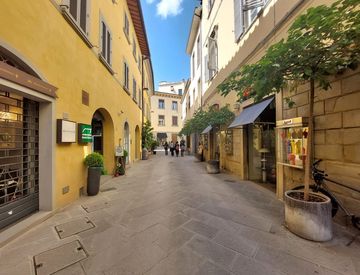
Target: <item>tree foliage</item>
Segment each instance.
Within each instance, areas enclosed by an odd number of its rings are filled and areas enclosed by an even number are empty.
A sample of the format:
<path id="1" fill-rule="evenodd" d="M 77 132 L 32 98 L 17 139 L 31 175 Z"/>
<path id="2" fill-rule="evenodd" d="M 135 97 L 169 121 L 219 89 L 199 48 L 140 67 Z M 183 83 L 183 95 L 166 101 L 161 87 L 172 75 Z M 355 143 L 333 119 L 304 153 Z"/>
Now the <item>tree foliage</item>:
<path id="1" fill-rule="evenodd" d="M 153 132 L 154 129 L 153 128 L 150 121 L 146 121 L 143 126 L 142 131 L 142 147 L 144 148 L 151 149 L 152 144 L 156 141 L 155 140 L 152 132 Z"/>
<path id="2" fill-rule="evenodd" d="M 329 76 L 340 73 L 348 68 L 356 68 L 360 60 L 360 0 L 339 0 L 328 6 L 323 5 L 310 8 L 293 22 L 288 32 L 288 37 L 269 47 L 264 56 L 257 63 L 243 66 L 240 70 L 233 73 L 218 87 L 221 94 L 225 96 L 232 91 L 236 91 L 240 102 L 251 97 L 257 101 L 272 93 L 280 91 L 288 85 L 295 86 L 299 83 L 310 83 L 309 98 L 309 134 L 307 140 L 307 155 L 305 167 L 305 200 L 309 199 L 309 186 L 311 179 L 310 169 L 312 152 L 313 111 L 315 84 L 327 91 L 331 86 Z"/>
<path id="3" fill-rule="evenodd" d="M 200 109 L 195 112 L 194 116 L 190 119 L 186 121 L 182 129 L 179 133 L 179 135 L 189 135 L 195 133 L 200 134 L 207 126 L 212 125 L 212 126 L 217 125 L 225 125 L 229 123 L 233 119 L 234 115 L 229 109 L 228 106 L 224 106 L 218 110 L 218 109 L 214 107 L 210 107 L 208 111 L 205 111 Z"/>

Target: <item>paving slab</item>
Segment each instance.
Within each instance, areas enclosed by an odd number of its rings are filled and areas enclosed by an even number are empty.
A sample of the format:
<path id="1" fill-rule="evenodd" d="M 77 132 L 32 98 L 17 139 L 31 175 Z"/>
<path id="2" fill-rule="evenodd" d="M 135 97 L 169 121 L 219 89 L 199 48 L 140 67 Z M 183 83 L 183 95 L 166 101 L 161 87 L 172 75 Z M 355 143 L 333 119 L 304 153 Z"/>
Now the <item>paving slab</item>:
<path id="1" fill-rule="evenodd" d="M 82 204 L 83 209 L 87 212 L 90 213 L 104 208 L 109 207 L 109 201 L 105 199 L 101 199 L 99 200 L 94 202 Z"/>
<path id="2" fill-rule="evenodd" d="M 228 271 L 208 261 L 202 265 L 196 275 L 229 275 L 232 274 Z"/>
<path id="3" fill-rule="evenodd" d="M 76 263 L 54 273 L 52 274 L 55 275 L 86 275 L 86 274 L 82 267 L 80 263 Z"/>
<path id="4" fill-rule="evenodd" d="M 174 231 L 170 232 L 166 234 L 162 234 L 155 243 L 156 244 L 167 253 L 180 247 L 188 241 L 195 235 L 191 232 L 182 228 L 180 228 Z"/>
<path id="5" fill-rule="evenodd" d="M 84 231 L 94 228 L 96 226 L 86 217 L 78 219 L 65 223 L 55 226 L 55 230 L 56 230 L 60 238 L 62 239 L 81 232 Z"/>
<path id="6" fill-rule="evenodd" d="M 87 254 L 79 241 L 74 241 L 50 250 L 46 251 L 34 256 L 34 264 L 37 275 L 48 275 L 65 268 L 86 258 Z"/>
<path id="7" fill-rule="evenodd" d="M 153 275 L 188 275 L 195 274 L 198 270 L 198 269 L 204 261 L 204 258 L 187 248 L 183 247 L 170 255 L 155 266 L 146 274 Z"/>
<path id="8" fill-rule="evenodd" d="M 183 226 L 185 228 L 192 231 L 197 233 L 201 235 L 210 239 L 214 237 L 218 231 L 218 229 L 208 225 L 195 220 L 191 220 Z"/>
<path id="9" fill-rule="evenodd" d="M 170 230 L 174 230 L 183 224 L 190 220 L 191 219 L 187 216 L 180 214 L 176 214 L 176 215 L 171 217 L 165 218 L 164 219 L 161 223 L 162 224 L 168 228 Z"/>
<path id="10" fill-rule="evenodd" d="M 229 268 L 236 256 L 236 253 L 233 251 L 217 244 L 205 238 L 199 236 L 195 236 L 191 241 L 187 243 L 187 247 L 199 254 L 205 257 L 210 259 L 212 261 L 225 268 Z"/>

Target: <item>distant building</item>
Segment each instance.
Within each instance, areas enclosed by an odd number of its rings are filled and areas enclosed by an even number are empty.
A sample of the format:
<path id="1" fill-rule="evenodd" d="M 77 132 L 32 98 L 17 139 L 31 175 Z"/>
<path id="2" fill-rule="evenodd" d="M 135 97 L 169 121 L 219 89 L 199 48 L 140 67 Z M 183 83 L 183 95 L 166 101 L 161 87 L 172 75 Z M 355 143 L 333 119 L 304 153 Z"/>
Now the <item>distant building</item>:
<path id="1" fill-rule="evenodd" d="M 186 80 L 178 82 L 159 82 L 159 91 L 154 92 L 151 96 L 151 123 L 154 130 L 154 134 L 156 139 L 161 143 L 180 140 L 178 134 L 182 128 L 182 114 L 181 101 L 182 95 L 185 89 Z"/>

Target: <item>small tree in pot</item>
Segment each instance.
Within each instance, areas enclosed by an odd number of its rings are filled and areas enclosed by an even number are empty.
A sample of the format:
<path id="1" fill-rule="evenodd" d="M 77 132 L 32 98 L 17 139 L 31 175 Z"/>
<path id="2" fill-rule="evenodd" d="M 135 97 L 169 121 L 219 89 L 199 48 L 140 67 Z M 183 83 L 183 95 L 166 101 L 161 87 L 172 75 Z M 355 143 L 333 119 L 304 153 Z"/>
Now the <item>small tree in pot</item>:
<path id="1" fill-rule="evenodd" d="M 93 196 L 98 194 L 100 185 L 100 178 L 103 167 L 103 156 L 100 154 L 95 152 L 86 156 L 84 160 L 85 165 L 88 167 L 87 188 L 87 192 L 89 196 Z"/>
<path id="2" fill-rule="evenodd" d="M 355 68 L 360 60 L 360 4 L 358 0 L 340 0 L 329 6 L 324 5 L 308 9 L 305 13 L 297 18 L 288 31 L 288 38 L 277 43 L 270 47 L 265 54 L 257 63 L 245 66 L 239 71 L 233 73 L 219 88 L 222 94 L 226 95 L 232 91 L 237 91 L 241 101 L 250 97 L 260 100 L 265 96 L 280 91 L 290 83 L 294 88 L 299 83 L 309 83 L 309 119 L 307 145 L 308 150 L 306 158 L 304 184 L 305 182 L 305 191 L 287 191 L 285 195 L 285 222 L 291 231 L 305 238 L 317 241 L 325 241 L 330 239 L 332 235 L 331 224 L 331 204 L 330 200 L 309 192 L 309 187 L 311 180 L 310 170 L 312 159 L 313 134 L 314 126 L 313 120 L 315 84 L 324 90 L 330 89 L 330 76 L 340 73 L 348 68 Z M 291 100 L 287 101 L 292 104 Z"/>

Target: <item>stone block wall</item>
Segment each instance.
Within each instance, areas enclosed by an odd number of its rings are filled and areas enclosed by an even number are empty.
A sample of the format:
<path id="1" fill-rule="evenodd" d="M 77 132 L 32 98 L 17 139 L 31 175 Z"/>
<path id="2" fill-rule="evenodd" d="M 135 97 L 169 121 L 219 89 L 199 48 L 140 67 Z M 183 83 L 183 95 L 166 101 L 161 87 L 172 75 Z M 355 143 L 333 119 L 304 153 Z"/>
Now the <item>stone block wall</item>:
<path id="1" fill-rule="evenodd" d="M 343 74 L 332 78 L 331 89 L 327 91 L 316 89 L 315 93 L 314 114 L 315 129 L 314 136 L 314 158 L 323 160 L 321 163 L 320 168 L 326 171 L 329 177 L 346 185 L 360 190 L 360 70 L 354 71 L 348 70 Z M 294 92 L 284 92 L 284 97 L 290 97 L 296 104 L 291 108 L 283 101 L 283 119 L 301 116 L 307 117 L 309 105 L 308 99 L 309 83 L 301 86 Z M 329 183 L 329 189 L 334 192 L 339 199 L 355 214 L 360 215 L 360 193 L 337 185 Z M 304 174 L 303 170 L 286 167 L 284 170 L 284 176 L 285 188 L 289 189 L 302 183 Z"/>

